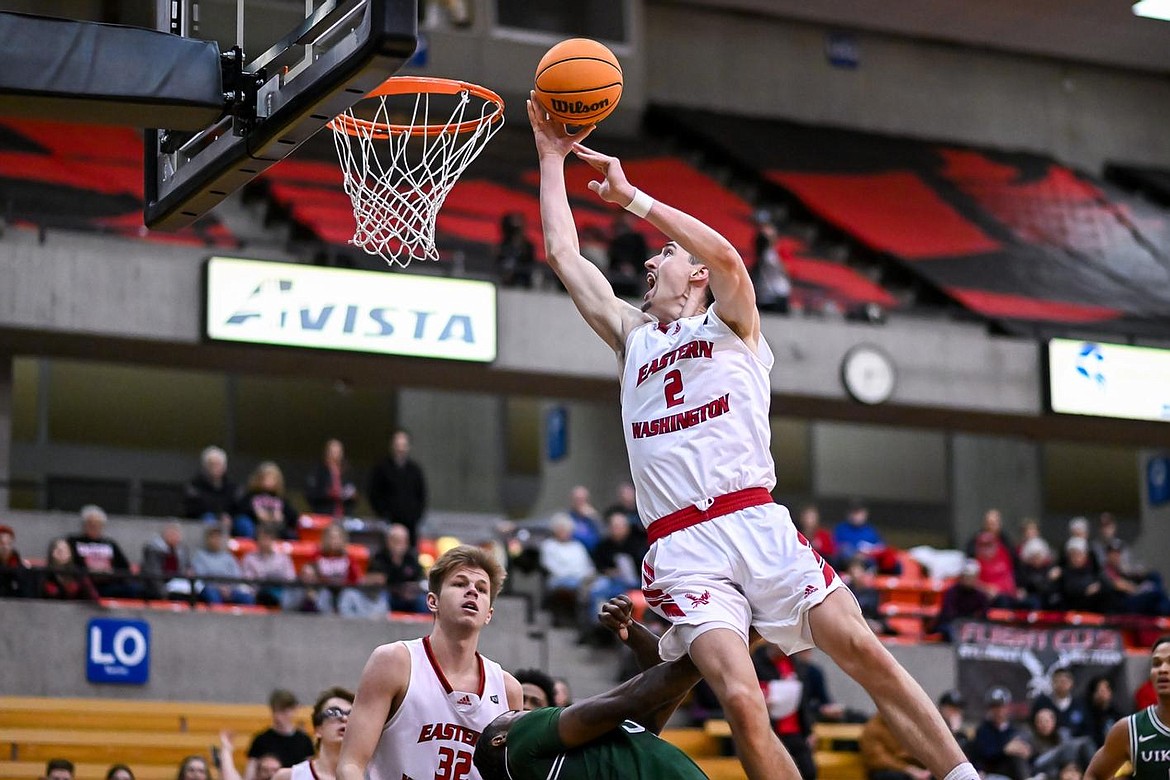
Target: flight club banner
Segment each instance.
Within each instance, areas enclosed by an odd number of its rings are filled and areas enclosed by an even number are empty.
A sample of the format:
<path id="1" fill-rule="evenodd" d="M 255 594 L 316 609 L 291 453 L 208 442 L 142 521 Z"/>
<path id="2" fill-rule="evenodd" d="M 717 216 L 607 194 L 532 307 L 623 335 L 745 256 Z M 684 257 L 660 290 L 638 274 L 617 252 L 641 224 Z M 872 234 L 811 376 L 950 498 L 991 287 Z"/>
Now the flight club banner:
<path id="1" fill-rule="evenodd" d="M 1124 671 L 1125 649 L 1122 635 L 1114 629 L 1095 627 L 1032 627 L 970 621 L 961 623 L 956 633 L 955 646 L 958 670 L 958 686 L 967 702 L 967 716 L 982 717 L 984 710 L 983 700 L 986 692 L 994 686 L 1003 686 L 1012 692 L 1014 713 L 1027 716 L 1029 700 L 1043 693 L 1050 693 L 1050 676 L 1057 669 L 1071 669 L 1075 680 L 1074 695 L 1080 696 L 1091 678 L 1104 674 L 1112 683 L 1115 703 L 1129 701 Z"/>

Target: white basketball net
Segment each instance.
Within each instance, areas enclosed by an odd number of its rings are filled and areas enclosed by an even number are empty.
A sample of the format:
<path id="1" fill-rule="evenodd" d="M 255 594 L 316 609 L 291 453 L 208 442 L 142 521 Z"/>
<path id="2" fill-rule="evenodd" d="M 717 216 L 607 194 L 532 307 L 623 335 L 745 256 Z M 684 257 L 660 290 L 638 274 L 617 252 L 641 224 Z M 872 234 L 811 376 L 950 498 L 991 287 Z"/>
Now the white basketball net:
<path id="1" fill-rule="evenodd" d="M 384 259 L 388 264 L 406 267 L 413 259 L 438 261 L 439 254 L 435 246 L 436 216 L 457 179 L 504 123 L 496 102 L 482 99 L 477 123 L 469 127 L 464 114 L 476 115 L 468 109 L 474 96 L 466 90 L 448 98 L 457 102 L 445 124 L 430 124 L 430 93 L 420 92 L 414 96 L 414 107 L 407 125 L 400 115 L 394 122 L 385 96 L 368 99 L 377 102 L 377 110 L 371 121 L 357 120 L 349 109 L 331 124 L 344 180 L 344 189 L 351 199 L 357 228 L 350 243 Z M 388 133 L 385 127 L 393 123 L 395 129 Z M 431 133 L 422 132 L 427 126 L 435 128 Z"/>

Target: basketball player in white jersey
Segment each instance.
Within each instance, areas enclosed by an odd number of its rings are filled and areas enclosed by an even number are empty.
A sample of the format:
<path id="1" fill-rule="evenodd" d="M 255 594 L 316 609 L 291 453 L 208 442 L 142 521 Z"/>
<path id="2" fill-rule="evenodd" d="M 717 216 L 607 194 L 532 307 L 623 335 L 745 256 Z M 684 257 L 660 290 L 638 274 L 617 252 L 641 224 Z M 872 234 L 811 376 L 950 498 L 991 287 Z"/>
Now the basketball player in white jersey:
<path id="1" fill-rule="evenodd" d="M 523 708 L 522 686 L 496 663 L 477 653 L 479 635 L 492 616 L 492 605 L 506 574 L 494 557 L 479 548 L 463 545 L 442 554 L 429 571 L 427 603 L 436 620 L 430 635 L 421 639 L 390 643 L 375 649 L 363 670 L 342 747 L 337 776 L 340 780 L 461 780 L 480 778 L 471 761 L 481 730 L 501 713 Z"/>
<path id="2" fill-rule="evenodd" d="M 319 694 L 312 711 L 311 717 L 316 743 L 316 753 L 314 757 L 280 770 L 274 775 L 273 780 L 334 780 L 337 776 L 337 767 L 343 740 L 355 695 L 349 690 L 335 686 Z"/>
<path id="3" fill-rule="evenodd" d="M 750 626 L 789 654 L 817 645 L 866 688 L 898 736 L 939 780 L 975 780 L 977 776 L 928 697 L 870 631 L 848 589 L 796 531 L 787 510 L 771 501 L 776 474 L 770 453 L 769 419 L 771 352 L 761 334 L 753 287 L 740 255 L 723 236 L 693 217 L 647 196 L 628 183 L 618 160 L 580 145 L 590 128 L 569 136 L 564 126 L 550 120 L 531 97 L 527 106 L 540 161 L 542 219 L 548 260 L 587 323 L 615 352 L 620 366 L 622 418 L 639 510 L 652 545 L 643 565 L 643 584 L 648 604 L 673 624 L 661 640 L 660 653 L 667 662 L 688 653 L 719 698 L 732 729 L 741 760 L 750 778 L 798 778 L 797 769 L 773 732 L 747 648 Z M 565 187 L 564 159 L 571 151 L 604 177 L 590 184 L 591 191 L 645 219 L 671 239 L 646 265 L 649 290 L 640 309 L 616 297 L 600 269 L 582 257 Z"/>

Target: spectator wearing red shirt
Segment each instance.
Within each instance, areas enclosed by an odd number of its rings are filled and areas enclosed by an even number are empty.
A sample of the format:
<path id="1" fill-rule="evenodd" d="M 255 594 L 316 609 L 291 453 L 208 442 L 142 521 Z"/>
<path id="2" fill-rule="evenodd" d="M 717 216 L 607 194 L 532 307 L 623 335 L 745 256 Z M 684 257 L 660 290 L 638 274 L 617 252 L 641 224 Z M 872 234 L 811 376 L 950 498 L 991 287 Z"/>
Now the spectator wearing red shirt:
<path id="1" fill-rule="evenodd" d="M 980 564 L 979 583 L 994 607 L 1012 608 L 1016 605 L 1018 598 L 1014 561 L 1010 549 L 1000 537 L 989 531 L 984 531 L 976 535 L 974 542 L 975 558 Z"/>
<path id="2" fill-rule="evenodd" d="M 1134 708 L 1135 712 L 1157 704 L 1158 700 L 1156 692 L 1151 681 L 1147 679 L 1140 688 L 1136 691 L 1134 699 Z"/>
<path id="3" fill-rule="evenodd" d="M 827 560 L 835 560 L 837 550 L 832 534 L 820 526 L 820 517 L 818 508 L 810 503 L 802 508 L 798 516 L 798 529 L 810 544 L 814 550 Z"/>
<path id="4" fill-rule="evenodd" d="M 815 718 L 808 699 L 808 688 L 798 666 L 775 645 L 767 644 L 756 650 L 753 659 L 775 732 L 792 757 L 803 780 L 816 780 L 816 768 L 810 743 Z"/>
<path id="5" fill-rule="evenodd" d="M 358 584 L 363 577 L 360 568 L 347 552 L 347 535 L 340 524 L 334 523 L 325 529 L 321 538 L 319 551 L 313 563 L 317 575 L 319 588 L 317 600 L 318 612 L 333 612 L 338 595 L 343 587 Z"/>
<path id="6" fill-rule="evenodd" d="M 32 595 L 31 581 L 27 564 L 15 548 L 15 532 L 10 526 L 0 525 L 0 598 L 9 598 L 28 597 Z"/>
<path id="7" fill-rule="evenodd" d="M 981 534 L 989 533 L 995 536 L 1008 553 L 1014 566 L 1016 562 L 1016 548 L 1009 537 L 1003 529 L 1002 513 L 997 508 L 989 508 L 984 514 L 981 525 L 981 529 L 969 540 L 966 550 L 967 558 L 977 558 L 976 549 L 976 543 Z"/>

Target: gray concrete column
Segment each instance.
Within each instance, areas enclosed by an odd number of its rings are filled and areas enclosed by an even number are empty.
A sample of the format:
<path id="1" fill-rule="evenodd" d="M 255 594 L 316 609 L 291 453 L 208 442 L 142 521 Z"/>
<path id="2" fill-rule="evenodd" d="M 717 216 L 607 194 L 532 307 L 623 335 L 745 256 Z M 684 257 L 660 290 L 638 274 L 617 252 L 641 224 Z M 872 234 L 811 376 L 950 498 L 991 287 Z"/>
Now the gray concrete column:
<path id="1" fill-rule="evenodd" d="M 0 511 L 8 509 L 10 500 L 9 482 L 11 478 L 10 460 L 12 433 L 12 401 L 13 359 L 11 355 L 3 354 L 0 358 Z"/>
<path id="2" fill-rule="evenodd" d="M 1035 443 L 1024 439 L 964 434 L 954 434 L 951 438 L 952 529 L 955 543 L 961 546 L 975 533 L 987 508 L 996 507 L 1003 513 L 1006 529 L 1013 537 L 1017 535 L 1020 520 L 1025 517 L 1041 518 L 1043 503 L 1040 447 Z"/>
<path id="3" fill-rule="evenodd" d="M 539 494 L 533 506 L 533 514 L 546 515 L 568 508 L 569 492 L 576 484 L 590 488 L 593 505 L 601 512 L 613 502 L 617 485 L 630 479 L 619 406 L 613 400 L 599 402 L 552 401 L 542 406 L 542 420 L 547 409 L 555 405 L 567 406 L 568 420 L 568 448 L 566 456 L 557 462 L 548 460 L 547 442 L 542 442 L 542 470 Z"/>

